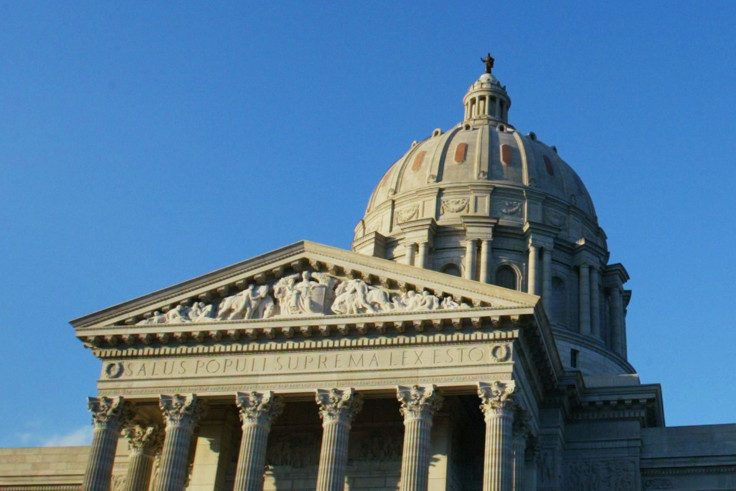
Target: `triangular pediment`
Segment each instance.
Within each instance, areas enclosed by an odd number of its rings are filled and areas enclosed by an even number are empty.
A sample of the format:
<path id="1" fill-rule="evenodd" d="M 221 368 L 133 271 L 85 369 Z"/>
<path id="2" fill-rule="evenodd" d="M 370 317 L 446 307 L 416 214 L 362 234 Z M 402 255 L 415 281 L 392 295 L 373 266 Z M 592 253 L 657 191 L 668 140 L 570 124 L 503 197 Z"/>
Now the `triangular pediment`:
<path id="1" fill-rule="evenodd" d="M 95 328 L 121 326 L 156 326 L 245 322 L 279 319 L 289 322 L 324 316 L 373 316 L 475 309 L 522 310 L 533 309 L 538 297 L 515 291 L 393 262 L 311 242 L 303 241 L 259 256 L 74 320 L 71 324 L 79 331 Z"/>

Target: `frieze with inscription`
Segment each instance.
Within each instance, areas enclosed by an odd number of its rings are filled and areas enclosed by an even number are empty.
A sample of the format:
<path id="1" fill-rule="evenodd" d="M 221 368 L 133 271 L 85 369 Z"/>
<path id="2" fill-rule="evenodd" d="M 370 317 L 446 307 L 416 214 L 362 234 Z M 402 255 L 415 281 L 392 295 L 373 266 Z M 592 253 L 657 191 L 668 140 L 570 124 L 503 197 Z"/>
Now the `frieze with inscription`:
<path id="1" fill-rule="evenodd" d="M 274 283 L 261 285 L 249 284 L 240 292 L 209 302 L 195 301 L 190 304 L 184 302 L 166 311 L 155 310 L 136 324 L 140 325 L 196 323 L 288 317 L 304 315 L 345 315 L 386 312 L 412 312 L 469 308 L 467 304 L 455 300 L 450 296 L 437 296 L 426 290 L 418 291 L 393 292 L 382 287 L 373 286 L 360 279 L 341 280 L 326 273 L 304 271 L 283 277 Z"/>
<path id="2" fill-rule="evenodd" d="M 477 344 L 377 350 L 371 349 L 343 351 L 291 353 L 261 353 L 204 357 L 190 357 L 174 359 L 157 359 L 113 361 L 104 364 L 102 368 L 102 379 L 111 380 L 198 377 L 227 376 L 239 376 L 312 372 L 321 372 L 373 370 L 452 366 L 469 366 L 481 364 L 493 364 L 507 362 L 511 357 L 511 345 L 503 344 Z"/>

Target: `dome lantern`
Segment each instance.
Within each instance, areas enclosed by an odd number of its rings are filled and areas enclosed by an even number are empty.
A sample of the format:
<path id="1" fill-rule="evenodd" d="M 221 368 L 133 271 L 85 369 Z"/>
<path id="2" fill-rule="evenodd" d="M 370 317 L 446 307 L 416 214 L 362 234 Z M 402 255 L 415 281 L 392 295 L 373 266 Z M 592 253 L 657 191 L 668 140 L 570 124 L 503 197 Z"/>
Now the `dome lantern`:
<path id="1" fill-rule="evenodd" d="M 508 118 L 508 110 L 511 104 L 511 101 L 505 89 L 493 75 L 492 72 L 494 61 L 489 52 L 486 57 L 481 59 L 486 65 L 486 71 L 479 78 L 476 82 L 472 84 L 467 93 L 463 99 L 465 110 L 464 123 L 470 123 L 483 124 L 491 120 L 506 123 Z"/>

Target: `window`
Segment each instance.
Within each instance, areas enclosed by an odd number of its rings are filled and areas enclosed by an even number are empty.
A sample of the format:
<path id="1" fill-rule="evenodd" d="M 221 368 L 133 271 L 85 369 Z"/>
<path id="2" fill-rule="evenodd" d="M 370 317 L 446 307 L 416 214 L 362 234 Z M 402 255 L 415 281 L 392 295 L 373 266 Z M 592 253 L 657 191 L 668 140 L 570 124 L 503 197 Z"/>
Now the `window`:
<path id="1" fill-rule="evenodd" d="M 501 266 L 496 272 L 495 276 L 497 285 L 506 288 L 513 289 L 517 289 L 517 275 L 515 270 L 510 266 Z"/>
<path id="2" fill-rule="evenodd" d="M 461 276 L 461 272 L 459 268 L 456 264 L 452 263 L 450 263 L 445 265 L 441 268 L 441 272 L 447 274 L 454 276 L 460 277 Z"/>

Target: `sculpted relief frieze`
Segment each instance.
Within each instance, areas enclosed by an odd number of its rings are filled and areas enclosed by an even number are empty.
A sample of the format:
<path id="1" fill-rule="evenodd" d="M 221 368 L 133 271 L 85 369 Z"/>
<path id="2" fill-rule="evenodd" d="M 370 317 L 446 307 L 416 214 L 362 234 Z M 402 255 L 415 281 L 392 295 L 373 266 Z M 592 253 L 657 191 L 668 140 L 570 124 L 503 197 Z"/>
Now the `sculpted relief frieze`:
<path id="1" fill-rule="evenodd" d="M 210 301 L 196 301 L 189 305 L 182 303 L 166 311 L 155 310 L 136 324 L 140 325 L 196 323 L 288 317 L 307 315 L 349 315 L 386 312 L 413 312 L 470 308 L 467 304 L 455 301 L 451 296 L 440 297 L 426 291 L 393 292 L 385 288 L 370 285 L 361 279 L 342 280 L 325 273 L 305 271 L 283 277 L 271 284 L 248 284 L 243 290 L 231 295 Z"/>

